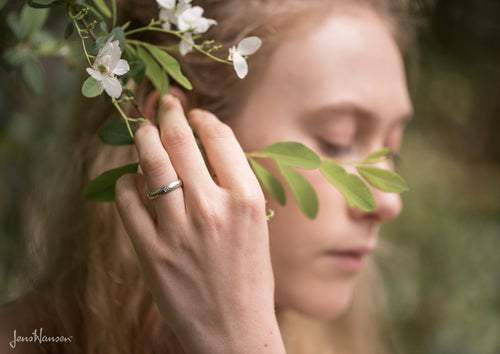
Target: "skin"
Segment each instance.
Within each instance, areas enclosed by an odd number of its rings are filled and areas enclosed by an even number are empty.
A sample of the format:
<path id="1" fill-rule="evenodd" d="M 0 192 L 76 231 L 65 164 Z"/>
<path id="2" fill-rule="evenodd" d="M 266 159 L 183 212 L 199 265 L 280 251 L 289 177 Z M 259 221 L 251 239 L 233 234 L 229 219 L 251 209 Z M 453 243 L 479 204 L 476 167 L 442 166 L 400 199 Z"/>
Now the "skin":
<path id="1" fill-rule="evenodd" d="M 279 141 L 298 141 L 313 149 L 322 156 L 349 161 L 357 161 L 386 146 L 397 152 L 400 146 L 404 126 L 412 112 L 402 60 L 396 44 L 390 34 L 384 21 L 369 9 L 361 7 L 345 6 L 338 9 L 319 26 L 306 26 L 299 32 L 291 32 L 284 38 L 269 62 L 267 72 L 252 92 L 242 113 L 231 125 L 245 151 L 256 151 L 263 147 Z M 401 211 L 400 195 L 387 193 L 371 188 L 376 204 L 375 212 L 366 213 L 356 208 L 350 209 L 341 194 L 317 171 L 305 173 L 317 192 L 320 208 L 317 218 L 311 221 L 304 216 L 293 201 L 293 197 L 288 192 L 286 206 L 282 207 L 269 197 L 269 207 L 277 212 L 269 223 L 272 262 L 276 283 L 276 304 L 278 308 L 291 309 L 315 318 L 332 319 L 343 313 L 349 304 L 359 273 L 343 266 L 343 257 L 334 256 L 330 253 L 354 249 L 366 251 L 365 258 L 376 246 L 379 226 L 395 218 Z M 380 168 L 392 169 L 392 161 L 376 164 Z"/>

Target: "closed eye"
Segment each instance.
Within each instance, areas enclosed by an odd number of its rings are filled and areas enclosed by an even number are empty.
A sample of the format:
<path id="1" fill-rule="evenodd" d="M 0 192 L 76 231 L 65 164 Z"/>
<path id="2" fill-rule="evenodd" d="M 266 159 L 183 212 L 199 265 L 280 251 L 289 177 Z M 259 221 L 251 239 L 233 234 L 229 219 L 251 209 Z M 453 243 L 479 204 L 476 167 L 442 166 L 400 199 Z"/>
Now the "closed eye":
<path id="1" fill-rule="evenodd" d="M 321 140 L 318 140 L 319 148 L 324 155 L 328 156 L 337 157 L 341 157 L 351 152 L 351 147 L 347 145 L 333 144 L 324 140 L 319 139 Z"/>

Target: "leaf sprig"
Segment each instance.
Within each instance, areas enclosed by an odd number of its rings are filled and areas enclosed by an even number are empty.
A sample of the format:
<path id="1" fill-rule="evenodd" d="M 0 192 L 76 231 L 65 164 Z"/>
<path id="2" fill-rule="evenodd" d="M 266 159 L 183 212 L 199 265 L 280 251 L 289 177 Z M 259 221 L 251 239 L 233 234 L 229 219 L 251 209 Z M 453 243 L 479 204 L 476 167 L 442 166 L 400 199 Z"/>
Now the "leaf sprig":
<path id="1" fill-rule="evenodd" d="M 325 178 L 341 192 L 350 207 L 357 207 L 364 211 L 369 212 L 375 210 L 375 201 L 370 190 L 364 181 L 358 176 L 352 173 L 348 173 L 339 163 L 331 159 L 319 157 L 316 153 L 302 144 L 295 142 L 279 142 L 254 153 L 246 154 L 251 166 L 264 189 L 281 205 L 286 205 L 286 196 L 284 188 L 280 180 L 276 177 L 261 164 L 257 162 L 255 158 L 269 158 L 275 161 L 279 172 L 292 194 L 299 207 L 306 216 L 312 219 L 316 217 L 319 208 L 317 196 L 313 188 L 307 180 L 293 168 L 310 170 L 318 169 Z M 385 148 L 372 154 L 362 161 L 356 162 L 348 162 L 349 165 L 355 165 L 358 172 L 370 185 L 385 192 L 400 193 L 409 190 L 405 182 L 396 172 L 365 165 L 377 163 L 386 160 L 391 149 Z"/>
<path id="2" fill-rule="evenodd" d="M 33 93 L 42 94 L 44 86 L 44 75 L 38 58 L 50 56 L 60 56 L 69 61 L 73 57 L 67 53 L 75 51 L 69 40 L 75 33 L 80 44 L 80 49 L 88 65 L 93 66 L 100 50 L 111 40 L 117 41 L 123 56 L 130 66 L 130 70 L 119 78 L 123 91 L 119 98 L 105 97 L 116 109 L 123 120 L 110 122 L 102 128 L 98 134 L 103 143 L 115 146 L 134 144 L 135 124 L 145 121 L 136 103 L 132 88 L 126 86 L 132 80 L 139 85 L 146 77 L 161 94 L 168 92 L 171 80 L 188 90 L 192 89 L 191 83 L 184 75 L 178 62 L 171 53 L 179 50 L 178 46 L 167 47 L 133 39 L 134 35 L 142 32 L 153 31 L 176 37 L 195 50 L 222 64 L 236 65 L 230 55 L 225 60 L 213 54 L 221 47 L 209 39 L 199 44 L 195 42 L 200 36 L 192 29 L 185 31 L 163 28 L 164 20 L 151 20 L 147 26 L 128 30 L 130 22 L 117 27 L 117 0 L 92 0 L 92 5 L 86 0 L 28 0 L 20 14 L 10 13 L 7 18 L 7 23 L 19 44 L 7 50 L 3 56 L 4 63 L 10 68 L 20 67 L 23 79 Z M 404 180 L 395 172 L 378 168 L 372 165 L 387 159 L 390 150 L 386 148 L 373 153 L 361 161 L 345 162 L 319 156 L 303 144 L 295 142 L 280 142 L 246 154 L 250 165 L 262 186 L 279 204 L 286 205 L 285 184 L 288 188 L 301 211 L 309 218 L 313 219 L 317 216 L 319 208 L 318 198 L 313 187 L 302 174 L 300 170 L 318 170 L 345 198 L 349 206 L 368 212 L 375 210 L 375 201 L 368 184 L 377 189 L 391 193 L 401 193 L 409 189 Z M 83 194 L 86 199 L 96 201 L 113 201 L 116 180 L 124 174 L 136 172 L 139 164 L 135 163 L 104 172 L 85 186 Z M 68 21 L 64 34 L 64 40 L 54 39 L 43 32 L 42 28 L 51 8 L 59 5 L 67 7 Z M 90 77 L 82 84 L 82 94 L 91 99 L 101 94 L 102 88 L 94 78 Z M 129 117 L 122 108 L 122 104 L 133 104 L 140 117 Z M 273 161 L 280 176 L 275 175 L 258 160 L 269 159 Z M 348 172 L 343 165 L 354 167 L 359 175 Z M 253 37 L 250 41 L 260 44 L 260 40 Z M 0 0 L 0 8 L 5 5 L 5 1 Z M 247 59 L 242 57 L 239 65 L 247 66 L 241 61 Z M 233 56 L 239 47 L 233 47 Z"/>

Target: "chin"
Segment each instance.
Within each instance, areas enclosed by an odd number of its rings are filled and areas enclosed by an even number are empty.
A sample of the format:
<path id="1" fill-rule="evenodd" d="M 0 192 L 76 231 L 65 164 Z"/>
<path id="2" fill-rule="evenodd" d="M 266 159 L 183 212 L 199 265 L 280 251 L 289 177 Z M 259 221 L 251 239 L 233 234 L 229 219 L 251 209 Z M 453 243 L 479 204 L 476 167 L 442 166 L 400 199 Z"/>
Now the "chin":
<path id="1" fill-rule="evenodd" d="M 296 312 L 308 317 L 323 321 L 327 321 L 334 320 L 340 317 L 349 309 L 354 295 L 355 281 L 346 281 L 342 282 L 333 282 L 329 284 L 327 282 L 313 286 L 299 286 L 294 289 L 287 289 L 287 292 L 276 289 L 276 303 L 278 309 L 289 310 Z"/>

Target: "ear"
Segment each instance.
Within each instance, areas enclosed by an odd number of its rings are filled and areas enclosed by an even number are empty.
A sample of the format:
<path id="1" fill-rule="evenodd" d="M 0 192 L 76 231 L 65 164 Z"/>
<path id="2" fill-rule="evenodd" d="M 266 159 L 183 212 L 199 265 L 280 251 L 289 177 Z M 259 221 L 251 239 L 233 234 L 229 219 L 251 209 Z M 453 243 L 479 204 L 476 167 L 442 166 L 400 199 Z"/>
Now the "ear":
<path id="1" fill-rule="evenodd" d="M 147 96 L 144 103 L 143 111 L 144 117 L 154 123 L 155 119 L 155 116 L 160 96 L 160 92 L 157 90 L 152 90 Z M 169 94 L 173 95 L 179 99 L 185 111 L 189 110 L 190 108 L 188 103 L 188 99 L 186 94 L 183 90 L 176 86 L 171 86 L 169 89 Z"/>

